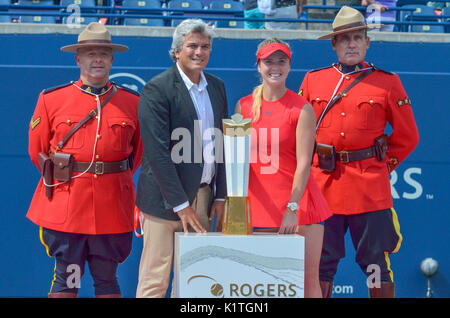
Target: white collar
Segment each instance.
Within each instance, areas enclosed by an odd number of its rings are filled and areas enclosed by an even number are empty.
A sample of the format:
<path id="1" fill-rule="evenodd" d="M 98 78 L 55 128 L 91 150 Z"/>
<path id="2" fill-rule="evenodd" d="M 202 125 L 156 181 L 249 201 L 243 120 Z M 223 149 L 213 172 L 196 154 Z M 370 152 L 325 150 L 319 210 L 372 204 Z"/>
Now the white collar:
<path id="1" fill-rule="evenodd" d="M 189 90 L 195 85 L 197 86 L 199 91 L 201 91 L 206 88 L 207 84 L 207 82 L 203 72 L 201 72 L 200 77 L 200 81 L 198 85 L 192 82 L 188 77 L 182 70 L 178 64 L 178 62 L 177 61 L 176 65 L 181 76 L 188 90 Z"/>

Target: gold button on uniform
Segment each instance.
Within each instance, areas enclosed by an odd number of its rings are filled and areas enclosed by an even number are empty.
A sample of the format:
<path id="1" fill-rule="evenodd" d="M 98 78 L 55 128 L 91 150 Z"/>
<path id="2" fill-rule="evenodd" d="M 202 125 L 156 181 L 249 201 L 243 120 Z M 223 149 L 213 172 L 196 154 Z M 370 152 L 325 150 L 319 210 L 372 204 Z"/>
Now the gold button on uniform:
<path id="1" fill-rule="evenodd" d="M 372 104 L 375 102 L 372 100 L 370 100 L 369 103 Z"/>
<path id="2" fill-rule="evenodd" d="M 101 137 L 101 135 L 99 133 L 97 136 L 97 139 L 100 139 Z"/>
<path id="3" fill-rule="evenodd" d="M 346 76 L 345 79 L 348 80 L 350 79 L 350 76 Z"/>
<path id="4" fill-rule="evenodd" d="M 344 132 L 342 132 L 339 134 L 343 137 L 345 135 Z"/>
<path id="5" fill-rule="evenodd" d="M 122 122 L 122 126 L 126 126 L 126 122 Z"/>
<path id="6" fill-rule="evenodd" d="M 67 124 L 71 125 L 69 124 L 71 124 L 71 120 L 69 118 L 67 121 Z"/>
<path id="7" fill-rule="evenodd" d="M 347 115 L 345 114 L 347 113 L 343 112 L 340 114 L 344 117 Z"/>
<path id="8" fill-rule="evenodd" d="M 342 96 L 345 97 L 348 95 L 345 93 L 343 93 Z"/>
<path id="9" fill-rule="evenodd" d="M 98 178 L 98 175 L 96 174 L 93 175 L 94 178 Z"/>
<path id="10" fill-rule="evenodd" d="M 97 159 L 101 158 L 100 157 L 98 154 L 94 157 Z"/>

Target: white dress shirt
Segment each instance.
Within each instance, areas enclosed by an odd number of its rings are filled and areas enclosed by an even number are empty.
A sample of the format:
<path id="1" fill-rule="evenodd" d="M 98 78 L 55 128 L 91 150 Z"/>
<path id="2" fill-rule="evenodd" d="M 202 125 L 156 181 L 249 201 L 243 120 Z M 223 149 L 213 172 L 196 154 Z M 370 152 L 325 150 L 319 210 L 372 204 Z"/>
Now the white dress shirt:
<path id="1" fill-rule="evenodd" d="M 215 172 L 214 147 L 213 148 L 214 142 L 212 138 L 211 138 L 214 127 L 214 116 L 211 103 L 207 89 L 208 84 L 202 71 L 199 84 L 194 84 L 176 63 L 178 70 L 189 92 L 191 98 L 195 107 L 198 119 L 196 123 L 200 125 L 200 130 L 202 134 L 202 146 L 203 170 L 201 179 L 201 183 L 206 183 L 210 184 Z M 173 208 L 173 212 L 178 212 L 190 205 L 188 201 L 182 204 Z"/>

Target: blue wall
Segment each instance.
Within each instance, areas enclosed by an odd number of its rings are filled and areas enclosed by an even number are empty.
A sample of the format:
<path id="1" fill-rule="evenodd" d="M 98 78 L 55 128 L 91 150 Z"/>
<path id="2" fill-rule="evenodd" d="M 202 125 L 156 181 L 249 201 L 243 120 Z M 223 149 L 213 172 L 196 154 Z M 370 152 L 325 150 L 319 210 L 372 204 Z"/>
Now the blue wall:
<path id="1" fill-rule="evenodd" d="M 449 98 L 450 68 L 448 61 L 450 44 L 372 42 L 366 59 L 375 63 L 378 67 L 398 73 L 411 99 L 421 138 L 418 148 L 396 171 L 392 177 L 395 208 L 400 220 L 403 242 L 400 252 L 390 257 L 399 297 L 421 297 L 425 295 L 426 281 L 419 268 L 421 260 L 431 256 L 440 262 L 440 270 L 431 282 L 436 297 L 450 297 L 450 255 L 448 246 L 449 204 L 448 193 L 449 167 Z M 27 130 L 40 90 L 79 78 L 79 73 L 72 54 L 60 52 L 59 47 L 76 42 L 75 35 L 26 35 L 0 34 L 1 117 L 0 132 L 0 165 L 2 172 L 0 188 L 1 208 L 0 236 L 0 254 L 2 258 L 0 265 L 0 296 L 33 297 L 45 297 L 50 287 L 54 260 L 47 257 L 38 237 L 38 228 L 24 217 L 39 177 L 38 171 L 30 162 L 27 151 Z M 207 70 L 223 79 L 227 87 L 230 112 L 240 97 L 247 95 L 258 82 L 254 54 L 258 40 L 215 39 L 213 51 Z M 172 64 L 167 53 L 171 40 L 167 38 L 115 37 L 115 41 L 130 46 L 130 51 L 116 55 L 111 74 L 118 83 L 136 86 L 140 91 L 146 81 Z M 328 65 L 337 58 L 328 41 L 290 41 L 294 52 L 292 68 L 287 84 L 292 90 L 297 91 L 305 72 L 311 69 Z M 367 297 L 365 277 L 354 262 L 354 250 L 347 236 L 347 257 L 341 262 L 335 282 L 336 286 L 334 297 Z M 134 298 L 142 240 L 135 237 L 132 254 L 119 269 L 119 278 L 124 296 Z M 92 279 L 86 274 L 81 283 L 80 296 L 90 297 L 93 293 Z"/>

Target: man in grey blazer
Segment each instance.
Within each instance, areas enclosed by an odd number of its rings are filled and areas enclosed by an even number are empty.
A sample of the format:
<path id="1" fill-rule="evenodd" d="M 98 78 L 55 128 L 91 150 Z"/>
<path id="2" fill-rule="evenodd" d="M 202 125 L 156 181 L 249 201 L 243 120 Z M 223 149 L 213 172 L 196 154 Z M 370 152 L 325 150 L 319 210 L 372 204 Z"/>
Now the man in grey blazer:
<path id="1" fill-rule="evenodd" d="M 139 280 L 137 290 L 137 297 L 164 297 L 169 283 L 173 257 L 174 232 L 192 230 L 202 233 L 210 230 L 210 221 L 216 216 L 216 230 L 221 230 L 226 190 L 225 170 L 223 162 L 223 150 L 222 119 L 228 117 L 227 99 L 224 84 L 219 78 L 203 72 L 209 60 L 213 35 L 212 29 L 202 21 L 189 19 L 179 24 L 174 33 L 170 54 L 175 63 L 172 67 L 151 79 L 142 90 L 139 103 L 139 119 L 144 150 L 137 192 L 137 206 L 141 212 L 144 243 L 139 268 Z"/>

